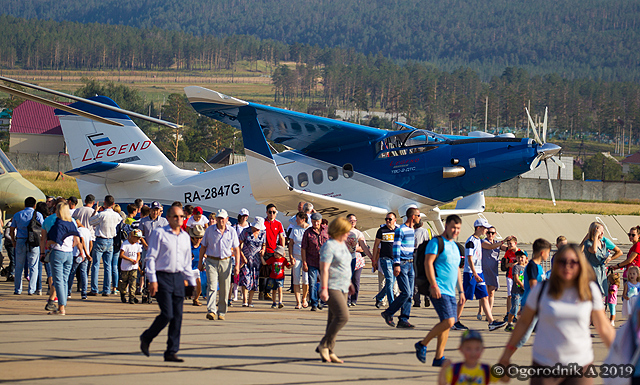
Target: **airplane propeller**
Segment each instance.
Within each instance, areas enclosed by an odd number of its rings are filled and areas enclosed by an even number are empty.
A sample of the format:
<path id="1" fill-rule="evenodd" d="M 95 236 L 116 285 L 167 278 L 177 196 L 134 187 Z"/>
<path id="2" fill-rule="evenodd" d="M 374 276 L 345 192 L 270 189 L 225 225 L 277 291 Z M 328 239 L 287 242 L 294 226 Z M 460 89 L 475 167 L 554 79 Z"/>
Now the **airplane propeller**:
<path id="1" fill-rule="evenodd" d="M 543 161 L 547 172 L 547 178 L 551 196 L 554 206 L 556 205 L 555 196 L 551 181 L 548 160 L 550 159 L 561 168 L 565 168 L 565 165 L 554 155 L 558 154 L 561 149 L 559 146 L 546 142 L 547 136 L 548 108 L 545 106 L 545 113 L 542 125 L 542 140 L 538 132 L 539 127 L 535 124 L 530 115 L 529 110 L 525 107 L 528 119 L 534 134 L 534 140 L 538 145 L 537 154 L 531 164 L 530 169 L 532 170 L 538 167 Z"/>

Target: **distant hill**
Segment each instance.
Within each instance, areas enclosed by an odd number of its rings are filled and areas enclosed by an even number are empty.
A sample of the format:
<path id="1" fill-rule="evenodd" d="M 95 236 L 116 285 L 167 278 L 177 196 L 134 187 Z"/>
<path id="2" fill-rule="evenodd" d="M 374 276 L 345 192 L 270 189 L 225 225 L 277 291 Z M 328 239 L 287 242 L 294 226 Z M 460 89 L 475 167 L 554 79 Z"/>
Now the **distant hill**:
<path id="1" fill-rule="evenodd" d="M 640 2 L 633 0 L 550 0 L 528 1 L 487 0 L 465 1 L 441 0 L 424 1 L 416 0 L 309 0 L 305 1 L 279 0 L 81 0 L 4 0 L 0 12 L 20 17 L 91 23 L 121 24 L 145 28 L 180 30 L 197 35 L 216 35 L 246 34 L 284 42 L 351 48 L 364 53 L 381 54 L 389 58 L 428 61 L 446 70 L 467 66 L 479 72 L 484 80 L 501 73 L 507 65 L 521 67 L 534 75 L 554 72 L 566 78 L 588 77 L 593 79 L 631 81 L 640 81 Z"/>

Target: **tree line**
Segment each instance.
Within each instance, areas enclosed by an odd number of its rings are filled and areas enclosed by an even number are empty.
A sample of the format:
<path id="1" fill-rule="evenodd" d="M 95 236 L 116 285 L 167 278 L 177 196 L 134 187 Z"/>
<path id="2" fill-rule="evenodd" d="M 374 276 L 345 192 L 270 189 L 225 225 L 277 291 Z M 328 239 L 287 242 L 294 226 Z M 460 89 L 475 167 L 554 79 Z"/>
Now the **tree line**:
<path id="1" fill-rule="evenodd" d="M 152 31 L 160 29 L 186 32 L 195 36 L 218 36 L 249 35 L 281 42 L 348 48 L 367 54 L 381 53 L 386 57 L 405 60 L 428 61 L 445 70 L 466 66 L 478 71 L 484 80 L 500 74 L 506 66 L 521 67 L 536 75 L 554 72 L 566 78 L 588 77 L 607 80 L 640 80 L 640 21 L 639 17 L 640 3 L 632 0 L 542 0 L 531 2 L 518 2 L 502 0 L 483 0 L 471 2 L 444 0 L 426 2 L 418 0 L 340 0 L 291 1 L 287 0 L 235 0 L 231 1 L 185 0 L 178 2 L 170 0 L 143 1 L 131 0 L 68 0 L 61 2 L 42 0 L 8 0 L 3 2 L 2 13 L 32 19 L 134 26 Z M 96 30 L 91 34 L 102 34 L 101 27 L 91 24 Z M 154 40 L 157 32 L 150 32 L 148 38 Z M 166 52 L 157 51 L 157 55 L 167 58 Z M 192 48 L 185 44 L 183 48 L 187 51 Z"/>

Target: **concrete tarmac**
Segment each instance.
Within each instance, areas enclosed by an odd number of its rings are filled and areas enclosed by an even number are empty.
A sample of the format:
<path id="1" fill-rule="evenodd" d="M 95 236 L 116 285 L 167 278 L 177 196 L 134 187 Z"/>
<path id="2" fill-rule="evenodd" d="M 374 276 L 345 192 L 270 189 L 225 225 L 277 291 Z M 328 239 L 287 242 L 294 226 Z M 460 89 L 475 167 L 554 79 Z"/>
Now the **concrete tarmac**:
<path id="1" fill-rule="evenodd" d="M 159 312 L 157 304 L 121 304 L 119 296 L 93 297 L 83 301 L 75 290 L 68 304 L 66 316 L 50 316 L 44 310 L 46 296 L 13 295 L 13 282 L 0 281 L 0 382 L 39 384 L 183 384 L 216 383 L 240 385 L 245 384 L 333 384 L 350 383 L 435 384 L 439 368 L 430 365 L 434 355 L 435 341 L 430 344 L 427 365 L 416 360 L 413 345 L 439 321 L 432 307 L 412 308 L 411 322 L 417 326 L 412 330 L 391 329 L 384 322 L 372 299 L 377 290 L 377 277 L 368 265 L 363 272 L 360 296 L 357 306 L 351 309 L 349 322 L 339 334 L 335 351 L 346 362 L 342 364 L 322 363 L 315 350 L 326 326 L 327 311 L 294 310 L 295 301 L 292 294 L 285 292 L 284 309 L 271 309 L 268 301 L 255 301 L 255 308 L 240 307 L 242 301 L 237 301 L 227 314 L 225 322 L 205 320 L 206 306 L 194 307 L 189 300 L 184 303 L 180 356 L 186 362 L 178 364 L 163 362 L 163 352 L 166 346 L 166 328 L 151 345 L 151 357 L 147 358 L 139 351 L 139 335 L 148 327 Z M 510 334 L 501 329 L 489 333 L 486 321 L 476 320 L 477 301 L 470 301 L 463 314 L 462 321 L 466 326 L 482 331 L 485 347 L 483 361 L 492 365 L 498 360 Z M 451 331 L 445 355 L 455 362 L 462 358 L 457 349 L 462 331 Z M 529 366 L 531 362 L 531 339 L 525 347 L 516 352 L 512 363 Z M 506 291 L 503 287 L 497 292 L 494 311 L 496 318 L 502 318 L 506 312 Z M 596 364 L 600 364 L 608 352 L 597 336 L 593 340 Z"/>

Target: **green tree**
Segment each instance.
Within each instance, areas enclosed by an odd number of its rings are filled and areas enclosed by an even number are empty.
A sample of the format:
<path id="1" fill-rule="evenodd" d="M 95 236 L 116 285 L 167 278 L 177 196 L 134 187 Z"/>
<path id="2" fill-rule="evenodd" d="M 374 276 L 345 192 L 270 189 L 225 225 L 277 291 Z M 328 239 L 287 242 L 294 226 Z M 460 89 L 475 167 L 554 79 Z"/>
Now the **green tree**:
<path id="1" fill-rule="evenodd" d="M 585 179 L 598 180 L 609 180 L 613 181 L 617 180 L 621 180 L 622 174 L 622 169 L 621 165 L 611 158 L 606 156 L 601 153 L 598 153 L 585 160 L 583 171 L 585 175 Z"/>

